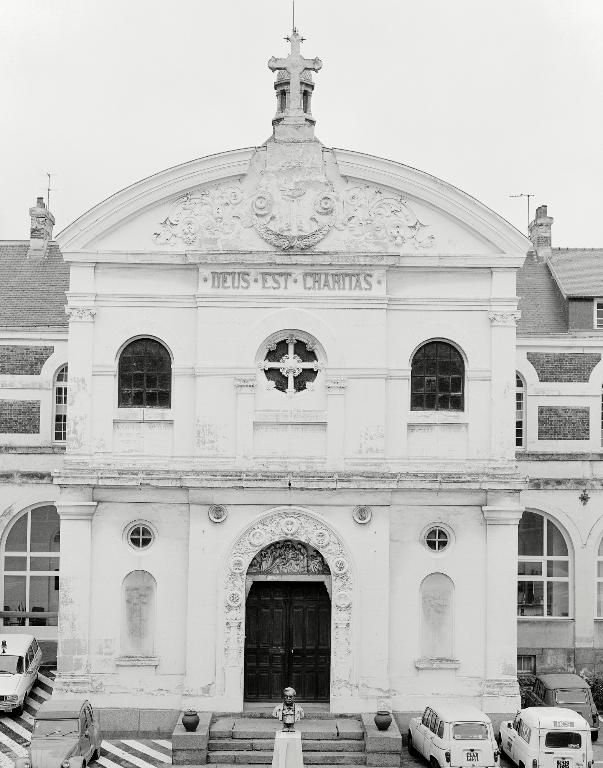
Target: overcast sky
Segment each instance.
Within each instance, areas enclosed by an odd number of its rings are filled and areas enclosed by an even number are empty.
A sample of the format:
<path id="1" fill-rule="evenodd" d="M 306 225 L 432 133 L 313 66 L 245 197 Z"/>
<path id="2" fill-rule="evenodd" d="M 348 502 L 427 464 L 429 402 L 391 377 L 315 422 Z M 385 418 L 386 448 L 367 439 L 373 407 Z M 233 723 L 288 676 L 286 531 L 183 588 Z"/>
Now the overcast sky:
<path id="1" fill-rule="evenodd" d="M 510 194 L 533 193 L 532 206 L 546 202 L 554 219 L 553 245 L 603 248 L 603 0 L 296 0 L 296 24 L 307 40 L 301 52 L 324 60 L 312 102 L 317 134 L 324 144 L 384 156 L 428 172 L 463 189 L 525 231 L 527 219 L 525 199 L 510 199 Z M 0 239 L 26 239 L 29 233 L 28 209 L 38 195 L 46 194 L 46 171 L 53 172 L 51 207 L 56 217 L 56 233 L 84 211 L 125 186 L 162 169 L 204 155 L 263 143 L 269 135 L 276 103 L 267 59 L 289 52 L 283 38 L 291 29 L 291 0 L 0 0 Z"/>

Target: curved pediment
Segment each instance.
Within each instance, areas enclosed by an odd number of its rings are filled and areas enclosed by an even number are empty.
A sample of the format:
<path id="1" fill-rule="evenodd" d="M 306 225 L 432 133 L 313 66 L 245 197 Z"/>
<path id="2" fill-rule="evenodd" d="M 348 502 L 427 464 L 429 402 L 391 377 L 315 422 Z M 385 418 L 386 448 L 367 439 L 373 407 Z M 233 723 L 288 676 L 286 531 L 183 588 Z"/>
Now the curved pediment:
<path id="1" fill-rule="evenodd" d="M 446 254 L 524 255 L 529 243 L 514 227 L 470 196 L 435 177 L 398 163 L 359 153 L 323 147 L 318 141 L 278 142 L 271 138 L 263 147 L 238 150 L 195 160 L 166 170 L 126 188 L 94 207 L 61 232 L 57 239 L 63 252 L 187 254 L 279 251 L 293 253 L 303 251 L 442 255 Z"/>

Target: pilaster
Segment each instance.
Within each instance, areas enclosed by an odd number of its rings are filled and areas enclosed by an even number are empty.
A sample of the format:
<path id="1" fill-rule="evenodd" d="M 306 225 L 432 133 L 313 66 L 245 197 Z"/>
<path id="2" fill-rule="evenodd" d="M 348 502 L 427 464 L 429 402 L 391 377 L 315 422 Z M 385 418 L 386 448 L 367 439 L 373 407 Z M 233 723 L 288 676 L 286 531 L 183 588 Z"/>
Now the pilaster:
<path id="1" fill-rule="evenodd" d="M 327 403 L 327 462 L 329 467 L 342 468 L 344 463 L 345 417 L 345 391 L 347 387 L 347 379 L 331 377 L 326 379 Z"/>
<path id="2" fill-rule="evenodd" d="M 497 711 L 515 711 L 519 706 L 519 691 L 516 676 L 517 638 L 517 621 L 516 612 L 517 590 L 518 526 L 524 509 L 518 505 L 518 497 L 506 493 L 502 499 L 492 499 L 495 503 L 481 507 L 486 526 L 486 621 L 485 678 L 483 686 L 482 706 L 485 711 L 493 711 L 492 706 L 498 707 Z"/>
<path id="3" fill-rule="evenodd" d="M 91 438 L 92 408 L 92 375 L 94 336 L 94 318 L 97 312 L 91 305 L 75 306 L 70 304 L 65 311 L 69 318 L 69 379 L 68 396 L 67 447 L 69 453 L 82 454 L 92 454 Z"/>
<path id="4" fill-rule="evenodd" d="M 58 629 L 57 679 L 55 685 L 55 690 L 74 693 L 89 690 L 89 642 L 91 591 L 92 521 L 98 503 L 92 501 L 92 489 L 83 489 L 74 499 L 72 491 L 66 499 L 64 491 L 55 505 L 61 521 L 61 552 L 60 595 Z"/>
<path id="5" fill-rule="evenodd" d="M 234 384 L 236 395 L 236 460 L 238 464 L 250 463 L 253 458 L 253 419 L 255 396 L 255 391 L 257 378 L 255 374 L 234 377 Z"/>
<path id="6" fill-rule="evenodd" d="M 515 367 L 516 323 L 521 314 L 515 310 L 503 309 L 499 311 L 490 311 L 489 317 L 491 324 L 491 365 L 492 369 L 490 415 L 491 422 L 490 435 L 491 458 L 513 460 L 515 451 L 514 422 L 513 417 L 515 393 Z"/>

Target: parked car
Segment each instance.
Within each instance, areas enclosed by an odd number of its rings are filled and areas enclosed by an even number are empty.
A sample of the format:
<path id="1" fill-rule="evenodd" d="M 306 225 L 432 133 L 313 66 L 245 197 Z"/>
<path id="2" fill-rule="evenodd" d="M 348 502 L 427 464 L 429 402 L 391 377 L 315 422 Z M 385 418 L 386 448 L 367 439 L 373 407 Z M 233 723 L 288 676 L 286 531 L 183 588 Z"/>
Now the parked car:
<path id="1" fill-rule="evenodd" d="M 0 711 L 11 711 L 19 715 L 22 714 L 25 700 L 36 683 L 39 669 L 42 659 L 42 652 L 37 641 L 33 635 L 27 634 L 7 634 L 0 636 Z"/>
<path id="2" fill-rule="evenodd" d="M 100 756 L 102 738 L 90 703 L 86 700 L 63 700 L 51 698 L 41 705 L 36 715 L 30 744 L 27 755 L 16 760 L 15 768 L 82 768 Z"/>
<path id="3" fill-rule="evenodd" d="M 426 708 L 421 718 L 415 717 L 410 720 L 408 735 L 408 749 L 421 755 L 435 768 L 452 768 L 474 766 L 481 768 L 499 765 L 499 752 L 490 718 L 475 707 L 465 705 L 443 706 L 436 705 Z"/>
<path id="4" fill-rule="evenodd" d="M 565 707 L 575 711 L 589 722 L 591 729 L 591 737 L 594 742 L 598 739 L 599 727 L 599 715 L 588 683 L 579 675 L 562 673 L 538 675 L 532 688 L 524 693 L 526 707 Z"/>
<path id="5" fill-rule="evenodd" d="M 590 723 L 572 709 L 554 707 L 532 707 L 521 710 L 512 721 L 502 721 L 500 727 L 500 754 L 505 754 L 521 768 L 530 768 L 534 766 L 541 768 L 593 768 L 593 753 L 590 735 Z"/>

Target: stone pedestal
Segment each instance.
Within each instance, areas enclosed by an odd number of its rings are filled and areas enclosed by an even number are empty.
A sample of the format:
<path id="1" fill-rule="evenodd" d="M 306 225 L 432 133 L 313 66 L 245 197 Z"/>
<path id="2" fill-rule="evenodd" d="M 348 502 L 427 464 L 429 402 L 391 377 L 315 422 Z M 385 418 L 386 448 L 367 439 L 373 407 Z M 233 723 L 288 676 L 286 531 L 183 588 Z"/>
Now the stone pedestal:
<path id="1" fill-rule="evenodd" d="M 287 731 L 276 732 L 273 755 L 272 768 L 303 768 L 303 760 L 301 738 L 301 732 L 297 731 L 285 732 Z"/>
<path id="2" fill-rule="evenodd" d="M 200 723 L 194 732 L 187 732 L 182 725 L 180 715 L 172 734 L 172 761 L 174 765 L 205 765 L 207 762 L 207 757 L 209 734 L 209 730 L 212 714 L 209 712 L 199 712 Z"/>

